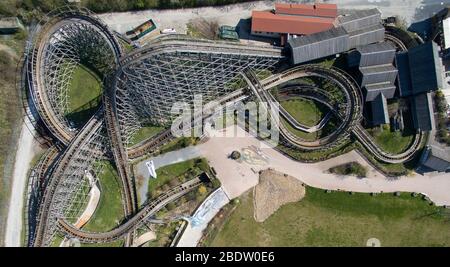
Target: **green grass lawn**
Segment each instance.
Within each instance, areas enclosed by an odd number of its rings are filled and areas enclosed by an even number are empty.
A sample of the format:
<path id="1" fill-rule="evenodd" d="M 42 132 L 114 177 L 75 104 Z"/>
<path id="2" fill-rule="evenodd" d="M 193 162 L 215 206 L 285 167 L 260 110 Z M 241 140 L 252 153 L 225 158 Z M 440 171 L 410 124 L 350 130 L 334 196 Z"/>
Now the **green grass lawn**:
<path id="1" fill-rule="evenodd" d="M 187 147 L 191 145 L 195 145 L 197 140 L 196 138 L 190 137 L 180 137 L 173 140 L 172 140 L 166 144 L 165 144 L 159 148 L 160 154 L 163 154 L 169 152 L 174 151 Z"/>
<path id="2" fill-rule="evenodd" d="M 102 173 L 99 177 L 99 179 L 101 194 L 100 201 L 96 210 L 93 216 L 83 228 L 84 230 L 98 232 L 102 232 L 110 230 L 118 225 L 122 219 L 124 215 L 121 199 L 121 187 L 118 175 L 116 170 L 111 163 L 105 161 L 105 166 Z"/>
<path id="3" fill-rule="evenodd" d="M 184 177 L 180 180 L 187 180 L 191 179 L 195 177 L 205 170 L 206 173 L 209 169 L 209 166 L 206 160 L 207 159 L 199 158 L 189 160 L 169 165 L 156 169 L 157 179 L 150 178 L 148 186 L 148 192 L 149 196 L 154 197 L 158 194 L 158 189 L 164 185 L 168 185 L 170 181 L 174 181 L 172 186 L 181 182 L 177 178 Z"/>
<path id="4" fill-rule="evenodd" d="M 280 105 L 296 120 L 300 123 L 310 127 L 317 125 L 326 113 L 327 108 L 320 105 L 320 104 L 313 101 L 296 97 L 285 101 L 281 101 Z"/>
<path id="5" fill-rule="evenodd" d="M 157 134 L 163 131 L 164 129 L 163 127 L 153 126 L 146 126 L 141 128 L 134 134 L 135 135 L 131 138 L 129 146 L 132 146 L 146 139 L 156 135 Z"/>
<path id="6" fill-rule="evenodd" d="M 404 193 L 397 197 L 392 194 L 381 194 L 374 196 L 368 194 L 358 193 L 351 195 L 345 192 L 333 192 L 328 194 L 321 190 L 308 187 L 305 198 L 298 202 L 285 205 L 263 223 L 257 223 L 253 217 L 253 204 L 251 192 L 243 197 L 237 208 L 211 243 L 212 246 L 365 246 L 368 238 L 376 238 L 380 240 L 382 246 L 450 246 L 450 211 L 443 208 L 431 206 L 419 197 L 414 198 L 410 194 Z"/>
<path id="7" fill-rule="evenodd" d="M 389 127 L 379 127 L 373 128 L 368 130 L 373 137 L 376 142 L 381 148 L 387 152 L 394 153 L 399 153 L 405 151 L 414 138 L 413 134 L 404 135 L 400 132 L 394 132 L 390 131 Z"/>
<path id="8" fill-rule="evenodd" d="M 78 65 L 74 70 L 70 85 L 68 92 L 68 110 L 66 116 L 78 126 L 82 125 L 85 122 L 95 113 L 98 104 L 95 100 L 102 94 L 102 88 L 100 80 L 94 73 L 82 65 Z"/>
<path id="9" fill-rule="evenodd" d="M 301 138 L 308 141 L 313 141 L 318 139 L 320 131 L 309 133 L 299 130 L 296 129 L 288 122 L 282 117 L 280 117 L 280 119 L 281 123 L 285 126 L 288 131 Z"/>

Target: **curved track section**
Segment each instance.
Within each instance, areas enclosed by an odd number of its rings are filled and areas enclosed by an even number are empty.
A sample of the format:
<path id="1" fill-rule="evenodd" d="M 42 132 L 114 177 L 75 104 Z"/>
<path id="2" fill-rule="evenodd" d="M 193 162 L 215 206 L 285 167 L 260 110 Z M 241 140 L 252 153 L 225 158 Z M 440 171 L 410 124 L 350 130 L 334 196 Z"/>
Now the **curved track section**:
<path id="1" fill-rule="evenodd" d="M 359 125 L 359 126 L 354 129 L 353 133 L 360 142 L 365 146 L 368 151 L 370 151 L 375 158 L 383 162 L 394 164 L 398 163 L 402 163 L 412 159 L 416 153 L 416 152 L 420 150 L 421 146 L 424 136 L 424 134 L 420 131 L 415 135 L 413 140 L 406 150 L 401 153 L 397 154 L 388 153 L 383 150 L 378 146 L 370 135 L 363 127 Z"/>
<path id="2" fill-rule="evenodd" d="M 138 228 L 147 219 L 169 203 L 176 200 L 201 184 L 200 178 L 196 178 L 181 185 L 175 187 L 164 193 L 152 201 L 148 204 L 134 216 L 118 227 L 108 232 L 100 233 L 88 232 L 78 229 L 71 224 L 64 220 L 59 220 L 59 229 L 68 236 L 75 238 L 84 243 L 112 242 L 122 237 L 133 230 Z"/>
<path id="3" fill-rule="evenodd" d="M 86 9 L 69 7 L 64 7 L 48 14 L 45 19 L 38 24 L 27 59 L 28 72 L 27 72 L 29 89 L 35 106 L 45 125 L 56 139 L 66 146 L 75 135 L 77 130 L 71 126 L 71 122 L 65 117 L 68 110 L 68 92 L 74 70 L 82 63 L 100 76 L 114 69 L 122 55 L 122 50 L 115 37 L 104 24 Z"/>
<path id="4" fill-rule="evenodd" d="M 317 150 L 336 145 L 347 136 L 354 127 L 359 124 L 362 117 L 362 97 L 361 92 L 358 86 L 350 77 L 340 70 L 333 68 L 329 69 L 316 65 L 302 65 L 288 70 L 280 74 L 268 78 L 260 82 L 252 72 L 248 71 L 244 76 L 247 82 L 261 101 L 269 103 L 273 103 L 273 99 L 267 91 L 274 87 L 299 78 L 310 77 L 318 77 L 332 81 L 341 91 L 344 94 L 345 102 L 334 108 L 342 122 L 333 133 L 321 139 L 313 141 L 306 141 L 290 132 L 282 123 L 279 123 L 280 134 L 292 145 L 297 148 L 304 150 Z M 276 109 L 271 108 L 271 112 L 280 112 Z"/>
<path id="5" fill-rule="evenodd" d="M 266 92 L 271 88 L 302 77 L 315 76 L 326 79 L 330 79 L 336 84 L 345 92 L 347 103 L 344 104 L 345 112 L 338 112 L 336 107 L 331 107 L 336 116 L 342 120 L 341 124 L 334 133 L 323 139 L 316 141 L 306 141 L 290 132 L 282 123 L 279 123 L 280 133 L 287 140 L 289 144 L 303 150 L 308 150 L 321 149 L 337 143 L 336 141 L 341 140 L 347 136 L 346 133 L 352 133 L 373 156 L 378 160 L 383 162 L 392 164 L 405 162 L 412 159 L 421 146 L 424 135 L 422 132 L 418 132 L 411 143 L 406 150 L 398 154 L 394 154 L 386 152 L 378 146 L 371 136 L 365 130 L 360 123 L 362 116 L 362 95 L 359 87 L 353 79 L 343 72 L 334 68 L 328 69 L 315 65 L 303 65 L 288 70 L 280 74 L 269 77 L 260 82 L 252 72 L 247 72 L 246 81 L 261 101 L 266 101 L 271 103 L 275 100 Z M 275 108 L 272 112 L 279 112 Z M 289 90 L 289 88 L 281 90 Z"/>
<path id="6" fill-rule="evenodd" d="M 47 176 L 49 180 L 48 184 L 44 190 L 37 218 L 36 232 L 33 246 L 48 246 L 50 243 L 56 230 L 56 222 L 57 218 L 65 218 L 65 211 L 70 204 L 75 195 L 75 193 L 82 182 L 85 171 L 90 169 L 94 162 L 104 158 L 105 148 L 104 134 L 102 134 L 103 127 L 102 110 L 99 110 L 89 121 L 76 137 L 73 139 L 64 152 L 57 160 L 53 169 Z"/>

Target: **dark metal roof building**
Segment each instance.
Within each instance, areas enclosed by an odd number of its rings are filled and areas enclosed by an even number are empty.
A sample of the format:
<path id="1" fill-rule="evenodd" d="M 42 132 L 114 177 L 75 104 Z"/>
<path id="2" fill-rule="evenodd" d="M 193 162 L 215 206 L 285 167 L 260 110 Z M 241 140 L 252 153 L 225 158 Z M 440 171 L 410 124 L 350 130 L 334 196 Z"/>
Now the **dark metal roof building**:
<path id="1" fill-rule="evenodd" d="M 365 95 L 365 101 L 369 102 L 373 101 L 382 94 L 384 98 L 389 99 L 394 96 L 396 89 L 395 82 L 398 72 L 392 63 L 396 52 L 395 47 L 389 43 L 384 42 L 358 47 L 355 52 L 354 52 L 349 55 L 349 62 L 351 66 L 359 66 L 359 74 L 358 79 L 359 83 L 362 88 Z"/>
<path id="2" fill-rule="evenodd" d="M 322 32 L 305 36 L 298 38 L 290 39 L 288 42 L 291 48 L 293 64 L 301 63 L 320 58 L 325 57 L 343 52 L 349 50 L 348 41 L 348 35 L 342 27 L 338 27 Z"/>
<path id="3" fill-rule="evenodd" d="M 397 69 L 391 64 L 386 64 L 382 65 L 377 65 L 362 67 L 359 69 L 362 75 L 361 82 L 361 86 L 365 86 L 370 84 L 374 84 L 388 82 L 392 84 L 394 84 L 397 74 Z"/>
<path id="4" fill-rule="evenodd" d="M 421 163 L 425 166 L 437 171 L 442 172 L 444 172 L 450 170 L 450 150 L 448 149 L 443 149 L 433 145 L 431 145 L 426 148 L 423 153 L 421 159 Z"/>
<path id="5" fill-rule="evenodd" d="M 293 64 L 300 64 L 308 61 L 325 57 L 335 54 L 341 53 L 360 46 L 383 41 L 385 36 L 385 32 L 384 28 L 381 24 L 381 14 L 378 9 L 373 9 L 369 10 L 353 10 L 337 18 L 341 26 L 326 31 L 287 40 L 291 52 Z"/>
<path id="6" fill-rule="evenodd" d="M 398 71 L 398 76 L 399 94 L 402 98 L 403 97 L 409 96 L 413 94 L 411 80 L 411 75 L 409 67 L 409 59 L 408 54 L 407 52 L 404 52 L 396 54 L 396 64 Z"/>
<path id="7" fill-rule="evenodd" d="M 413 48 L 406 52 L 397 55 L 396 59 L 399 72 L 400 96 L 407 96 L 419 94 L 432 91 L 442 87 L 442 63 L 439 57 L 439 48 L 437 44 L 433 42 L 429 42 Z"/>
<path id="8" fill-rule="evenodd" d="M 374 8 L 375 9 L 356 10 L 352 10 L 346 11 L 346 13 L 339 17 L 338 16 L 339 25 L 343 27 L 347 32 L 351 32 L 360 30 L 360 29 L 372 26 L 381 22 L 381 14 L 378 9 Z"/>
<path id="9" fill-rule="evenodd" d="M 383 41 L 385 36 L 385 30 L 382 24 L 378 23 L 369 27 L 363 28 L 356 31 L 348 32 L 349 34 L 349 46 L 352 48 L 369 44 Z"/>
<path id="10" fill-rule="evenodd" d="M 439 57 L 439 48 L 437 44 L 433 42 L 429 42 L 408 50 L 409 58 L 409 64 L 411 72 L 412 84 L 414 94 L 432 91 L 438 88 L 442 88 L 442 65 L 441 61 Z"/>
<path id="11" fill-rule="evenodd" d="M 380 43 L 372 44 L 369 45 L 358 47 L 356 51 L 350 56 L 356 58 L 352 59 L 361 67 L 386 64 L 392 63 L 395 56 L 396 48 L 391 44 L 387 42 Z"/>
<path id="12" fill-rule="evenodd" d="M 387 102 L 386 97 L 382 94 L 378 94 L 378 96 L 371 102 L 372 120 L 372 125 L 376 126 L 381 124 L 385 124 L 389 123 L 389 118 L 387 106 Z"/>
<path id="13" fill-rule="evenodd" d="M 376 97 L 382 94 L 384 95 L 386 99 L 390 99 L 394 97 L 396 88 L 395 85 L 389 82 L 384 82 L 382 83 L 370 84 L 363 87 L 363 91 L 365 95 L 365 101 L 368 102 L 373 101 L 377 98 Z"/>
<path id="14" fill-rule="evenodd" d="M 415 129 L 423 131 L 431 131 L 435 127 L 434 123 L 433 112 L 433 107 L 431 93 L 423 93 L 414 96 L 411 103 L 412 107 L 412 113 L 413 121 Z"/>

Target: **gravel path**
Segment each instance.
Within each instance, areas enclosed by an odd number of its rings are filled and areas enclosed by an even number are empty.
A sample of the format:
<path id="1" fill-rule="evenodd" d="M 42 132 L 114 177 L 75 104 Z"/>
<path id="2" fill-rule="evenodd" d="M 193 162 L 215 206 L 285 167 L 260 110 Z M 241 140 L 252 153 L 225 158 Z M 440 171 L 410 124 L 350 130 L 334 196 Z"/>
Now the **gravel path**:
<path id="1" fill-rule="evenodd" d="M 25 191 L 27 180 L 27 176 L 31 161 L 36 152 L 37 145 L 35 143 L 33 135 L 24 123 L 22 127 L 20 138 L 18 142 L 18 148 L 15 161 L 13 176 L 14 178 L 12 186 L 12 191 L 9 204 L 6 230 L 5 243 L 5 247 L 17 247 L 21 246 L 21 236 L 23 220 L 23 212 Z"/>

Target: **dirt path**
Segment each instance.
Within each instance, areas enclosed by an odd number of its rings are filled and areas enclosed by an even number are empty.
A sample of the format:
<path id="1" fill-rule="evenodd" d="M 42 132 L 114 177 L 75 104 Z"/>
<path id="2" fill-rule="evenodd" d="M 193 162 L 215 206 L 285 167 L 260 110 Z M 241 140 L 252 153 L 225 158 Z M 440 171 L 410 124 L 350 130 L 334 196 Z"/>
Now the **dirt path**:
<path id="1" fill-rule="evenodd" d="M 5 247 L 17 247 L 21 246 L 21 238 L 23 223 L 23 212 L 25 191 L 30 164 L 37 150 L 38 146 L 35 142 L 34 137 L 25 124 L 23 122 L 20 138 L 18 141 L 18 147 L 14 166 L 12 188 L 9 206 L 8 209 L 8 215 L 6 228 L 5 243 Z"/>

